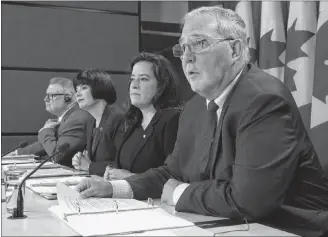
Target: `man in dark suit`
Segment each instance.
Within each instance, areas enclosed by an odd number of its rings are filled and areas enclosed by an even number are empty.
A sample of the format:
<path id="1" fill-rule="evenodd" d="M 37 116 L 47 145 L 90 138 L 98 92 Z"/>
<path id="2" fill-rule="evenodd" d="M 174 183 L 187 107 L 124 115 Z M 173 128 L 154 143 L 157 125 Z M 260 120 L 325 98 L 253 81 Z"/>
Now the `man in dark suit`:
<path id="1" fill-rule="evenodd" d="M 48 155 L 49 156 L 56 152 L 57 148 L 64 143 L 69 143 L 69 148 L 65 153 L 64 157 L 54 157 L 54 161 L 60 164 L 71 167 L 72 159 L 75 153 L 84 149 L 86 145 L 86 139 L 85 134 L 87 127 L 92 125 L 94 119 L 89 113 L 79 109 L 75 99 L 75 92 L 72 81 L 65 78 L 55 77 L 50 80 L 50 82 L 46 92 L 45 101 L 46 110 L 57 117 L 57 119 L 48 119 L 38 133 L 38 141 L 24 148 L 21 148 L 16 151 L 17 154 L 34 154 L 40 156 Z"/>
<path id="2" fill-rule="evenodd" d="M 157 198 L 161 197 L 162 201 L 170 205 L 175 205 L 175 209 L 179 211 L 255 221 L 298 234 L 308 236 L 318 236 L 328 229 L 328 183 L 303 123 L 295 102 L 290 92 L 280 81 L 252 65 L 248 64 L 249 56 L 244 22 L 235 12 L 218 7 L 202 7 L 187 14 L 179 43 L 173 49 L 174 56 L 181 57 L 183 70 L 192 88 L 197 94 L 186 105 L 180 117 L 178 134 L 173 153 L 169 155 L 164 166 L 150 170 L 140 175 L 130 176 L 124 180 L 105 182 L 85 180 L 77 187 L 82 197 L 96 196 L 107 197 L 132 197 L 138 199 Z"/>

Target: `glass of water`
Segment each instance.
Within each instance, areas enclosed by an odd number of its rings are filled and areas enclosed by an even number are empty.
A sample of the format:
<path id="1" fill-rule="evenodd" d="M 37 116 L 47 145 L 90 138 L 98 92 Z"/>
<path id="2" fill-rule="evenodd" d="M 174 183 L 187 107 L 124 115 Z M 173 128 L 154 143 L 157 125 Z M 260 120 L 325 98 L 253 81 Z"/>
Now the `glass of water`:
<path id="1" fill-rule="evenodd" d="M 17 202 L 18 188 L 22 180 L 25 176 L 27 172 L 26 170 L 19 170 L 15 169 L 17 170 L 8 170 L 4 172 L 5 178 L 4 176 L 5 190 L 6 197 L 7 211 L 8 213 L 12 213 L 13 209 L 17 207 Z M 25 195 L 25 181 L 22 187 L 22 194 Z"/>

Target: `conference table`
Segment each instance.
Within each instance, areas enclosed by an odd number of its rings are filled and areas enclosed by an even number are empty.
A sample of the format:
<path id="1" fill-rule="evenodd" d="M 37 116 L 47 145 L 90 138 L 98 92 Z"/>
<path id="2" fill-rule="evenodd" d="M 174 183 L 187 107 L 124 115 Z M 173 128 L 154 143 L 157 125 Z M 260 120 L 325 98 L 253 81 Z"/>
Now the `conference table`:
<path id="1" fill-rule="evenodd" d="M 54 205 L 58 205 L 58 200 L 48 200 L 26 188 L 24 200 L 24 214 L 28 217 L 24 219 L 7 219 L 10 215 L 7 211 L 6 206 L 6 202 L 2 202 L 2 224 L 1 229 L 2 236 L 80 236 L 63 221 L 58 218 L 47 209 Z M 201 228 L 197 226 L 180 228 L 161 231 L 149 231 L 132 235 L 147 236 L 165 236 L 229 236 L 295 236 L 295 235 L 276 229 L 256 223 L 245 224 L 237 225 L 231 225 L 225 226 L 220 224 L 218 225 L 214 223 L 217 223 L 229 221 L 229 219 L 205 216 L 189 213 L 175 212 L 174 207 L 164 205 L 161 208 L 173 215 L 174 215 L 195 223 L 210 223 L 206 228 Z M 246 228 L 249 230 L 242 230 Z"/>

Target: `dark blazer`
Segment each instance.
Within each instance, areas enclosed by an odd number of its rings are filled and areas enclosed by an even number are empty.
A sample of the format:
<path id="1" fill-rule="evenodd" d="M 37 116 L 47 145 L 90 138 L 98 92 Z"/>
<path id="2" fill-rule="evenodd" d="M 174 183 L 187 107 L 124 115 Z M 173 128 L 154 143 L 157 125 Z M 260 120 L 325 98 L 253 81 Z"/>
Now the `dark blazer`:
<path id="1" fill-rule="evenodd" d="M 133 190 L 135 199 L 157 198 L 161 196 L 163 186 L 169 178 L 174 178 L 186 183 L 190 183 L 181 196 L 175 208 L 179 211 L 232 218 L 245 218 L 249 220 L 265 223 L 300 235 L 315 236 L 322 234 L 328 227 L 328 181 L 325 177 L 317 156 L 304 126 L 297 106 L 289 90 L 278 80 L 254 66 L 248 65 L 228 96 L 223 108 L 218 127 L 219 132 L 217 149 L 210 165 L 210 171 L 205 178 L 199 171 L 200 161 L 198 155 L 199 136 L 202 126 L 202 117 L 206 111 L 206 100 L 198 95 L 194 96 L 186 105 L 180 117 L 179 129 L 173 153 L 167 158 L 165 166 L 148 171 L 143 174 L 126 178 Z"/>
<path id="2" fill-rule="evenodd" d="M 123 112 L 121 108 L 114 104 L 112 105 L 107 105 L 103 113 L 99 126 L 99 133 L 97 137 L 93 137 L 93 130 L 96 125 L 95 119 L 92 125 L 93 126 L 89 126 L 86 134 L 87 138 L 87 150 L 90 158 L 92 162 L 89 167 L 89 173 L 98 175 L 103 176 L 107 165 L 111 162 L 113 163 L 115 159 L 116 153 L 116 136 L 119 129 L 120 125 L 123 121 L 124 117 Z M 93 141 L 95 138 L 95 142 L 94 149 L 92 150 Z"/>
<path id="3" fill-rule="evenodd" d="M 85 136 L 88 125 L 89 127 L 93 123 L 94 119 L 88 112 L 79 109 L 78 105 L 75 105 L 67 111 L 61 120 L 60 125 L 54 128 L 45 128 L 40 131 L 38 135 L 38 141 L 24 148 L 18 150 L 18 154 L 34 154 L 40 156 L 48 155 L 49 156 L 56 152 L 57 148 L 64 143 L 68 143 L 69 147 L 64 156 L 58 156 L 54 158 L 54 161 L 60 164 L 65 166 L 72 167 L 72 158 L 77 152 L 85 149 L 86 145 L 86 140 Z"/>
<path id="4" fill-rule="evenodd" d="M 131 149 L 131 157 L 128 158 L 130 162 L 129 167 L 122 167 L 133 173 L 142 173 L 146 171 L 151 168 L 155 168 L 163 165 L 165 160 L 168 155 L 172 153 L 176 139 L 180 110 L 176 109 L 168 109 L 164 110 L 157 111 L 145 131 L 145 138 L 135 141 L 134 145 Z M 135 130 L 136 126 L 135 126 L 125 131 L 127 132 L 123 135 L 123 139 L 118 149 L 116 160 L 116 168 L 122 168 L 120 161 L 120 156 L 123 146 L 128 138 L 130 138 Z"/>

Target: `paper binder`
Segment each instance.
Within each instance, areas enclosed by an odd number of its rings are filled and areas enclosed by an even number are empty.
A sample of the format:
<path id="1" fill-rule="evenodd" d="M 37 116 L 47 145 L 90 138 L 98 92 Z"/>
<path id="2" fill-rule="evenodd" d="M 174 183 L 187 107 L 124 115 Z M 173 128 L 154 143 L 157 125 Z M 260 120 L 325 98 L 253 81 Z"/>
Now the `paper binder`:
<path id="1" fill-rule="evenodd" d="M 195 225 L 191 222 L 187 221 L 183 219 L 170 214 L 154 204 L 154 200 L 150 199 L 146 202 L 139 201 L 134 199 L 95 198 L 81 199 L 76 191 L 68 187 L 64 184 L 59 183 L 57 187 L 57 194 L 59 205 L 61 207 L 51 207 L 50 210 L 60 217 L 77 232 L 83 236 L 106 235 L 111 235 L 137 233 L 146 231 L 188 227 Z M 88 225 L 83 224 L 88 222 Z"/>

